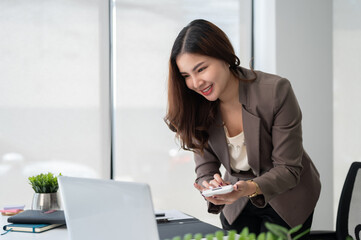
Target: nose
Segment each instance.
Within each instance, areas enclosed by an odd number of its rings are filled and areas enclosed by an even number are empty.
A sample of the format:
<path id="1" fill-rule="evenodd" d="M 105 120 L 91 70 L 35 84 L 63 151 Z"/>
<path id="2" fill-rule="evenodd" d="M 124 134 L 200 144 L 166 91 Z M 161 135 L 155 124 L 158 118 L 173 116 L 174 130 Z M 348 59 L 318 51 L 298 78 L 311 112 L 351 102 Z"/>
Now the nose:
<path id="1" fill-rule="evenodd" d="M 195 76 L 191 79 L 193 80 L 193 84 L 194 88 L 198 89 L 204 82 L 202 79 L 196 76 Z"/>

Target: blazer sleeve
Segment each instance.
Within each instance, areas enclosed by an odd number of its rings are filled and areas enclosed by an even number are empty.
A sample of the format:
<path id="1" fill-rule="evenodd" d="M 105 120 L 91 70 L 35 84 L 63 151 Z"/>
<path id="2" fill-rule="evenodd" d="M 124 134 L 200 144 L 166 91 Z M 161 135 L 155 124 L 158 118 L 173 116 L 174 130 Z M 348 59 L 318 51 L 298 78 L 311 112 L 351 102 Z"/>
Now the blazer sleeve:
<path id="1" fill-rule="evenodd" d="M 272 138 L 273 148 L 271 158 L 274 166 L 269 171 L 254 179 L 262 191 L 263 195 L 250 199 L 256 206 L 263 207 L 274 197 L 296 186 L 300 180 L 300 175 L 303 168 L 302 165 L 303 150 L 302 139 L 302 130 L 301 123 L 302 115 L 296 98 L 289 81 L 286 79 L 280 79 L 275 83 L 273 90 L 273 115 Z"/>
<path id="2" fill-rule="evenodd" d="M 205 150 L 204 148 L 204 154 L 198 153 L 194 153 L 195 166 L 195 170 L 197 177 L 195 181 L 197 183 L 201 186 L 203 181 L 209 181 L 213 179 L 214 174 L 218 173 L 218 174 L 222 175 L 221 174 L 219 170 L 221 163 L 210 148 L 206 148 Z M 214 204 L 207 201 L 208 208 L 208 212 L 211 213 L 217 214 L 218 213 L 223 209 L 224 205 L 214 205 Z"/>

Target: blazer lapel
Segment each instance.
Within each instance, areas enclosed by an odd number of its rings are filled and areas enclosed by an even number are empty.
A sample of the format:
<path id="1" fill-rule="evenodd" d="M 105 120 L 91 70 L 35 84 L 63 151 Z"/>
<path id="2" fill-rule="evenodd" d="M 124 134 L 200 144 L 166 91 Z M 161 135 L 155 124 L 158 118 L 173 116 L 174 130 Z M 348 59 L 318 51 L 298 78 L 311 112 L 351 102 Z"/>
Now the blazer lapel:
<path id="1" fill-rule="evenodd" d="M 243 107 L 242 109 L 243 127 L 244 134 L 245 138 L 245 142 L 247 151 L 248 161 L 254 173 L 258 176 L 260 175 L 260 129 L 261 119 L 249 112 L 252 110 L 250 103 L 249 86 L 250 82 L 239 81 L 239 100 Z M 248 79 L 254 74 L 248 70 L 242 68 L 240 73 L 242 73 L 245 78 Z"/>
<path id="2" fill-rule="evenodd" d="M 213 150 L 217 157 L 221 162 L 229 173 L 231 173 L 230 160 L 226 138 L 224 130 L 223 123 L 220 111 L 219 112 L 219 108 L 218 111 L 215 122 L 212 125 L 209 131 L 209 137 L 208 142 L 210 146 Z"/>
<path id="3" fill-rule="evenodd" d="M 244 133 L 248 159 L 249 164 L 256 175 L 259 176 L 260 174 L 260 122 L 261 124 L 260 118 L 259 118 L 255 116 L 250 113 L 243 107 L 243 112 L 242 110 L 243 118 L 243 129 Z"/>

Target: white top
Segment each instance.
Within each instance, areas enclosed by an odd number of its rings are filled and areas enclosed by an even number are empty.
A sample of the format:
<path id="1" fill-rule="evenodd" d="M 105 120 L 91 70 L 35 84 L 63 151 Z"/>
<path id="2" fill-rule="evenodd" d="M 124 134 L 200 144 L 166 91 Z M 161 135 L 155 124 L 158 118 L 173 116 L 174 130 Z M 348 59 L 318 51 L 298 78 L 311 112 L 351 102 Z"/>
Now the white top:
<path id="1" fill-rule="evenodd" d="M 243 132 L 235 136 L 231 137 L 229 136 L 228 131 L 225 125 L 224 126 L 224 130 L 225 130 L 228 148 L 230 159 L 230 165 L 233 171 L 237 172 L 250 170 L 250 165 L 248 164 L 248 160 L 245 142 L 244 136 Z"/>

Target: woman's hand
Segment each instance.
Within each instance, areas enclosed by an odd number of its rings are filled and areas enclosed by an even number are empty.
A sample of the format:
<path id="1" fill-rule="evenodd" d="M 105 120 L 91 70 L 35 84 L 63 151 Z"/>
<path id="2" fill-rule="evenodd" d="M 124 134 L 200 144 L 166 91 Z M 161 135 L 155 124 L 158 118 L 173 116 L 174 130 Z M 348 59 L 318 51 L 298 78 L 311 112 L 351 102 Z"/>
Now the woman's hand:
<path id="1" fill-rule="evenodd" d="M 202 184 L 205 188 L 202 190 L 213 188 L 225 186 L 230 184 L 229 182 L 225 182 L 221 177 L 219 174 L 214 174 L 214 179 L 208 182 L 207 181 L 203 181 Z"/>
<path id="2" fill-rule="evenodd" d="M 230 193 L 211 196 L 212 197 L 204 197 L 206 200 L 216 205 L 232 204 L 233 203 L 241 197 L 247 196 L 255 192 L 256 190 L 256 186 L 254 183 L 245 181 L 239 181 L 233 185 L 234 191 Z M 194 183 L 194 187 L 198 189 L 200 192 L 204 192 L 203 191 L 211 188 L 224 186 L 230 184 L 229 182 L 225 182 L 220 176 L 219 174 L 215 174 L 214 179 L 209 182 L 203 181 L 202 186 L 196 183 Z"/>

